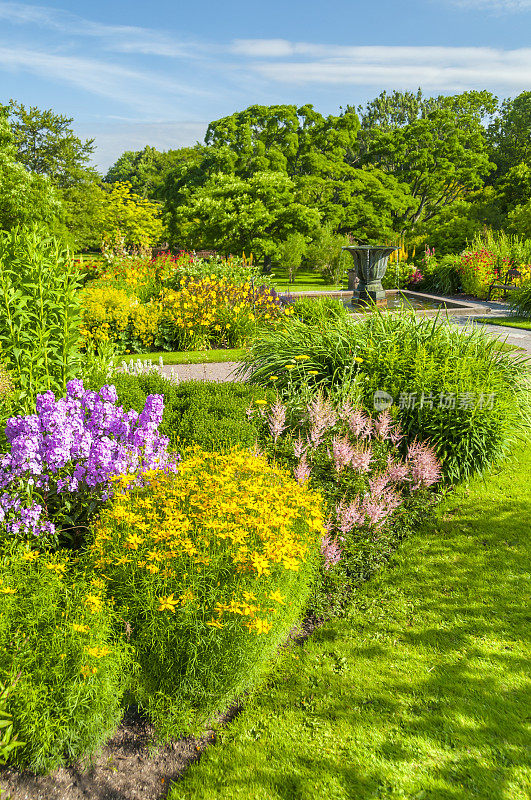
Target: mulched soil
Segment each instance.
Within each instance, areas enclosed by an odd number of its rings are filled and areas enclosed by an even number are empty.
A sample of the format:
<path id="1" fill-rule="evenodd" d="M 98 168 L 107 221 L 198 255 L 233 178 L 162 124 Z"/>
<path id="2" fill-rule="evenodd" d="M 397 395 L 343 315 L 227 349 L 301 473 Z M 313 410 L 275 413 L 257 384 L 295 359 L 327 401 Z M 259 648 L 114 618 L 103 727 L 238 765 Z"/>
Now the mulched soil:
<path id="1" fill-rule="evenodd" d="M 166 797 L 172 782 L 179 780 L 188 766 L 199 758 L 202 752 L 216 741 L 216 733 L 214 728 L 207 729 L 201 737 L 185 737 L 153 749 L 153 729 L 148 720 L 133 710 L 128 710 L 116 733 L 90 765 L 77 764 L 62 768 L 46 776 L 6 768 L 0 769 L 0 796 L 6 795 L 6 800 L 159 800 Z M 284 647 L 302 644 L 323 621 L 310 616 L 299 626 L 293 628 Z M 226 725 L 240 713 L 243 705 L 235 704 L 218 720 L 217 727 Z"/>

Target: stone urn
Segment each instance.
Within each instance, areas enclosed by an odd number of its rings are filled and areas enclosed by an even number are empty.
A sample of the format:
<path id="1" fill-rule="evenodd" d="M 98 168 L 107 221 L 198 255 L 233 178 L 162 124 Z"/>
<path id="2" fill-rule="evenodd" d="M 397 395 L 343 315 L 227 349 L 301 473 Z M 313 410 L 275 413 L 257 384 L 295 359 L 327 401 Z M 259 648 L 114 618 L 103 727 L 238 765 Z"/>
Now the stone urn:
<path id="1" fill-rule="evenodd" d="M 382 307 L 387 304 L 385 291 L 382 286 L 381 281 L 387 269 L 388 259 L 392 252 L 397 251 L 399 247 L 384 245 L 386 246 L 359 245 L 361 246 L 349 246 L 342 248 L 349 252 L 353 258 L 358 282 L 357 287 L 353 290 L 352 304 L 375 304 Z"/>

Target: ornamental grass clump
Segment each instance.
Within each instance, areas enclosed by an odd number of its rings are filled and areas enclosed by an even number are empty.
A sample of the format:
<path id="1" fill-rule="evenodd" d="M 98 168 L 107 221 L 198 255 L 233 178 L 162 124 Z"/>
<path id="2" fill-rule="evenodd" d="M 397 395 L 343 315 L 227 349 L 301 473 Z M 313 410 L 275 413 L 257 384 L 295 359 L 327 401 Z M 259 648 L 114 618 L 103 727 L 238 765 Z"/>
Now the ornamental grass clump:
<path id="1" fill-rule="evenodd" d="M 7 706 L 16 740 L 24 743 L 9 754 L 9 763 L 38 772 L 46 772 L 93 753 L 114 733 L 122 716 L 121 701 L 127 687 L 130 664 L 127 644 L 117 639 L 113 631 L 114 617 L 108 601 L 103 594 L 103 582 L 81 574 L 64 551 L 55 555 L 19 548 L 4 552 L 0 555 L 0 683 L 10 686 Z"/>
<path id="2" fill-rule="evenodd" d="M 85 390 L 81 380 L 77 379 L 67 383 L 66 398 L 56 399 L 51 391 L 37 397 L 36 414 L 9 418 L 6 428 L 6 435 L 11 451 L 0 457 L 0 536 L 36 540 L 43 546 L 58 543 L 59 535 L 68 541 L 82 538 L 88 519 L 112 493 L 112 477 L 123 474 L 132 474 L 133 481 L 141 481 L 143 472 L 154 469 L 176 470 L 179 457 L 168 452 L 168 438 L 159 435 L 158 429 L 163 413 L 163 398 L 158 395 L 149 395 L 141 412 L 123 410 L 118 404 L 115 386 L 105 385 L 97 392 Z"/>
<path id="3" fill-rule="evenodd" d="M 338 404 L 318 393 L 302 410 L 294 404 L 277 401 L 271 405 L 257 401 L 249 409 L 249 416 L 261 425 L 259 444 L 269 457 L 290 470 L 299 484 L 318 491 L 324 498 L 326 516 L 325 533 L 321 542 L 322 565 L 321 576 L 312 597 L 312 608 L 322 614 L 341 610 L 353 588 L 385 564 L 398 543 L 434 505 L 438 497 L 435 487 L 441 478 L 441 465 L 432 448 L 420 442 L 407 443 L 398 425 L 387 410 L 373 417 L 348 401 Z"/>
<path id="4" fill-rule="evenodd" d="M 136 700 L 152 717 L 158 736 L 162 738 L 199 729 L 207 717 L 226 708 L 241 692 L 251 687 L 301 614 L 315 574 L 323 525 L 320 499 L 278 467 L 269 465 L 265 459 L 239 450 L 224 455 L 196 450 L 187 453 L 177 474 L 151 473 L 144 488 L 130 488 L 127 476 L 115 481 L 120 488 L 95 525 L 89 553 L 90 562 L 106 584 L 129 631 L 138 669 L 133 691 Z"/>

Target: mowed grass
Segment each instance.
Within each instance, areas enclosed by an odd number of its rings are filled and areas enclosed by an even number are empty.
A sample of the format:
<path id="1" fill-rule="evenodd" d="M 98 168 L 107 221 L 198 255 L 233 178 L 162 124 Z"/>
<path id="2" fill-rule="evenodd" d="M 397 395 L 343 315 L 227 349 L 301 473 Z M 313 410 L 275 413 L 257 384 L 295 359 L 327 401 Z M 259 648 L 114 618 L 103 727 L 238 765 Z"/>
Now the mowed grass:
<path id="1" fill-rule="evenodd" d="M 531 330 L 531 320 L 527 318 L 510 315 L 511 316 L 497 317 L 477 317 L 474 321 L 476 322 L 505 327 L 519 328 L 527 330 Z"/>
<path id="2" fill-rule="evenodd" d="M 287 271 L 276 267 L 273 271 L 272 282 L 276 291 L 281 293 L 307 291 L 323 291 L 346 290 L 348 281 L 346 270 L 342 283 L 336 285 L 326 284 L 321 276 L 318 272 L 307 270 L 301 270 L 297 272 L 293 283 L 289 283 L 288 278 Z"/>
<path id="3" fill-rule="evenodd" d="M 116 357 L 115 361 L 119 364 L 122 360 L 127 362 L 141 360 L 142 362 L 146 360 L 150 361 L 154 363 L 158 363 L 161 356 L 164 364 L 169 365 L 188 364 L 219 363 L 237 361 L 242 361 L 246 351 L 242 348 L 237 349 L 217 349 L 202 351 L 157 352 L 152 353 L 123 355 Z"/>
<path id="4" fill-rule="evenodd" d="M 429 800 L 526 800 L 531 787 L 529 649 L 530 620 L 529 571 L 531 512 L 531 445 L 527 445 L 503 470 L 451 495 L 441 507 L 436 524 L 414 535 L 398 550 L 390 567 L 358 592 L 349 617 L 323 625 L 304 645 L 285 651 L 268 683 L 247 701 L 242 712 L 170 791 L 169 800 L 373 800 L 377 798 Z"/>

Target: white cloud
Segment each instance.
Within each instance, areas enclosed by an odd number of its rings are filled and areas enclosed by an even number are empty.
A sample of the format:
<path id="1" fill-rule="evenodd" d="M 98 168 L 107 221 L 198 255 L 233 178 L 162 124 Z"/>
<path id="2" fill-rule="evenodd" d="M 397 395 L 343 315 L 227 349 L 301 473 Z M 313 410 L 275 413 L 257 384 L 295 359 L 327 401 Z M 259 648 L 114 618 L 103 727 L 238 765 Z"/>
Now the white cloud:
<path id="1" fill-rule="evenodd" d="M 495 11 L 501 11 L 518 12 L 531 10 L 531 0 L 453 0 L 453 4 L 466 8 L 491 9 Z"/>
<path id="2" fill-rule="evenodd" d="M 198 94 L 197 89 L 186 84 L 180 84 L 164 75 L 138 71 L 117 65 L 92 59 L 66 55 L 60 55 L 43 51 L 20 48 L 0 47 L 0 66 L 10 70 L 30 73 L 40 78 L 49 78 L 59 82 L 73 85 L 90 93 L 113 99 L 147 113 L 154 113 L 160 108 L 161 98 L 171 97 L 175 100 L 180 96 Z"/>
<path id="3" fill-rule="evenodd" d="M 0 19 L 16 24 L 25 25 L 32 25 L 68 34 L 74 36 L 98 38 L 105 49 L 118 52 L 142 54 L 176 58 L 180 57 L 193 58 L 196 48 L 192 43 L 184 43 L 157 30 L 132 26 L 118 25 L 109 25 L 91 21 L 65 11 L 47 7 L 8 2 L 0 2 Z"/>
<path id="4" fill-rule="evenodd" d="M 427 90 L 458 91 L 468 88 L 502 87 L 512 89 L 526 88 L 531 85 L 531 48 L 508 50 L 480 47 L 396 47 L 367 46 L 341 47 L 307 43 L 292 43 L 281 40 L 246 40 L 233 43 L 233 51 L 254 60 L 246 63 L 246 67 L 268 80 L 286 84 L 323 84 L 410 87 L 421 86 Z"/>

